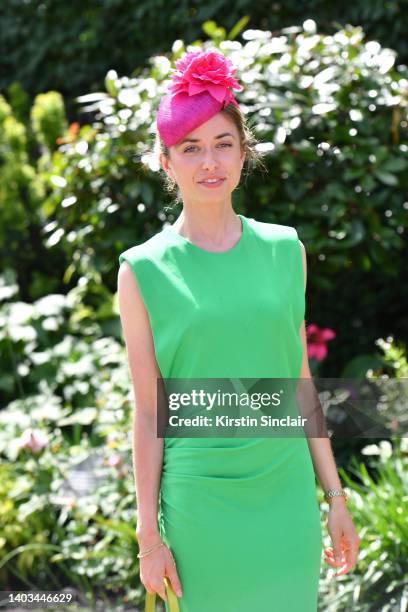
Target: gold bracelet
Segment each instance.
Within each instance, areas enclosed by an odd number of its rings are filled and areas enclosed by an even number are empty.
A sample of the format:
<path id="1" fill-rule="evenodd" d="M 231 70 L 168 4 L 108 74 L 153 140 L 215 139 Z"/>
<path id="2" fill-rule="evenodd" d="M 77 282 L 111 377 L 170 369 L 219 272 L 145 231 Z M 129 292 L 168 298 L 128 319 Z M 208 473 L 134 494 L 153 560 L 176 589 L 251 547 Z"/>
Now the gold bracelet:
<path id="1" fill-rule="evenodd" d="M 330 489 L 325 491 L 324 496 L 326 501 L 329 502 L 329 500 L 336 496 L 344 496 L 346 503 L 348 499 L 348 497 L 347 492 L 343 489 Z"/>
<path id="2" fill-rule="evenodd" d="M 146 556 L 155 550 L 162 546 L 164 546 L 164 544 L 165 543 L 161 542 L 157 544 L 142 552 L 139 552 L 137 556 L 139 558 Z"/>

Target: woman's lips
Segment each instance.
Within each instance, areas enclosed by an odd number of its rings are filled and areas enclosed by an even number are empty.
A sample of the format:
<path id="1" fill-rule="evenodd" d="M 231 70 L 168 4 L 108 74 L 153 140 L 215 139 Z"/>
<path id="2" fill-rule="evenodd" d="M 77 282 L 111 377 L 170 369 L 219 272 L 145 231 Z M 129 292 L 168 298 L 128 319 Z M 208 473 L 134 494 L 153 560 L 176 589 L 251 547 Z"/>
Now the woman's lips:
<path id="1" fill-rule="evenodd" d="M 215 182 L 200 182 L 198 183 L 208 188 L 215 188 L 219 186 L 224 182 L 225 178 L 221 178 Z"/>

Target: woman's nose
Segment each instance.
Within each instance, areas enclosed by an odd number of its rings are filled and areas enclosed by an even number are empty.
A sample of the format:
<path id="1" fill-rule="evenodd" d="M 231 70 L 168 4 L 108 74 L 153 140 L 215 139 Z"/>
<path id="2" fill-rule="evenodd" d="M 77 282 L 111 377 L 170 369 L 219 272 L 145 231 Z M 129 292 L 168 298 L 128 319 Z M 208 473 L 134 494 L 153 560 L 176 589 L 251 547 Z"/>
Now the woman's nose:
<path id="1" fill-rule="evenodd" d="M 211 169 L 217 166 L 218 163 L 215 156 L 214 156 L 213 152 L 210 151 L 204 154 L 203 164 L 203 168 L 207 169 Z"/>

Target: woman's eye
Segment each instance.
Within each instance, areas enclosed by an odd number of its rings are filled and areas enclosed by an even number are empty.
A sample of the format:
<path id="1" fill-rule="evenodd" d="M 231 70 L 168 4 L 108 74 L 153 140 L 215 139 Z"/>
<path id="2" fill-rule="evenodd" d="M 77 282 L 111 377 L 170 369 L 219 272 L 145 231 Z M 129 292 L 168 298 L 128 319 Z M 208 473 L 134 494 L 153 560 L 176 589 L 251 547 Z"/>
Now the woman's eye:
<path id="1" fill-rule="evenodd" d="M 187 153 L 197 148 L 195 146 L 191 146 L 189 147 L 188 147 L 182 152 Z M 232 144 L 230 143 L 220 143 L 219 145 L 221 148 L 226 147 L 232 147 Z"/>

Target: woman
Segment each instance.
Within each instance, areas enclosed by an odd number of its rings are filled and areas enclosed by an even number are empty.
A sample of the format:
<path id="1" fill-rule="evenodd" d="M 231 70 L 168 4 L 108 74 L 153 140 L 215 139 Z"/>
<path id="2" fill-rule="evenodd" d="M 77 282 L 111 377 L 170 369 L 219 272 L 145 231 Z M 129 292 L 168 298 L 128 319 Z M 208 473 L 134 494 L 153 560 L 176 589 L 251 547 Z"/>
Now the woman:
<path id="1" fill-rule="evenodd" d="M 238 185 L 245 161 L 254 156 L 250 135 L 231 89 L 241 90 L 230 61 L 217 51 L 188 53 L 178 61 L 169 93 L 162 98 L 156 117 L 161 166 L 170 184 L 178 188 L 183 209 L 174 225 L 168 226 L 145 242 L 124 251 L 119 258 L 118 293 L 121 319 L 135 394 L 134 429 L 134 454 L 141 581 L 148 592 L 156 592 L 166 601 L 163 578 L 167 575 L 179 599 L 180 612 L 316 611 L 322 547 L 319 507 L 316 496 L 315 471 L 330 503 L 328 527 L 334 546 L 325 550 L 326 562 L 341 569 L 336 576 L 350 571 L 355 566 L 359 539 L 349 514 L 328 438 L 254 437 L 157 437 L 157 379 L 278 378 L 310 378 L 304 321 L 306 278 L 306 252 L 293 227 L 260 222 L 234 213 L 230 196 Z"/>

